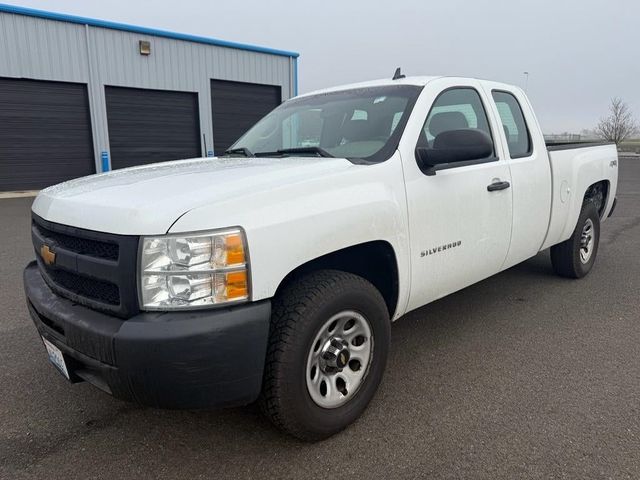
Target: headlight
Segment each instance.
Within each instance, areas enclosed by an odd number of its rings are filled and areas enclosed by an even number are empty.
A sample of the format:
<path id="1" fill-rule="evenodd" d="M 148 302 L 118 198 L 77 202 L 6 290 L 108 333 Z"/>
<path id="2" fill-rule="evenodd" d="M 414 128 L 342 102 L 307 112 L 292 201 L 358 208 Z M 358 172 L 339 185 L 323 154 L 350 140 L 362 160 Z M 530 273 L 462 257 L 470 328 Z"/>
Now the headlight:
<path id="1" fill-rule="evenodd" d="M 172 235 L 142 238 L 142 246 L 140 254 L 140 296 L 142 309 L 157 310 L 200 307 L 246 300 L 249 294 L 248 281 L 248 266 L 244 233 L 239 229 L 230 229 L 225 231 L 180 235 Z"/>

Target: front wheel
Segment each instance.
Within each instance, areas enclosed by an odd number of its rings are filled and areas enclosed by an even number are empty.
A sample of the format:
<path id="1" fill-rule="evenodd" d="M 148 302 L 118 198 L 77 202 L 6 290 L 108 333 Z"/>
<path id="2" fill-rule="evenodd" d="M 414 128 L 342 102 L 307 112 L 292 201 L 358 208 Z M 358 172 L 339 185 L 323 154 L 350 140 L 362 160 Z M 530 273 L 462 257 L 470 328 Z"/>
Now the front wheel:
<path id="1" fill-rule="evenodd" d="M 277 427 L 302 440 L 313 441 L 324 439 L 340 431 L 358 418 L 375 394 L 384 372 L 390 340 L 390 324 L 387 306 L 379 291 L 368 281 L 358 276 L 340 271 L 325 270 L 311 273 L 289 285 L 274 301 L 272 320 L 261 400 L 262 409 Z"/>
<path id="2" fill-rule="evenodd" d="M 556 274 L 570 278 L 581 278 L 588 274 L 595 262 L 597 252 L 599 244 L 600 228 L 600 218 L 597 210 L 594 204 L 590 201 L 586 201 L 583 205 L 576 227 L 571 237 L 566 241 L 551 247 L 551 258 L 553 267 Z"/>

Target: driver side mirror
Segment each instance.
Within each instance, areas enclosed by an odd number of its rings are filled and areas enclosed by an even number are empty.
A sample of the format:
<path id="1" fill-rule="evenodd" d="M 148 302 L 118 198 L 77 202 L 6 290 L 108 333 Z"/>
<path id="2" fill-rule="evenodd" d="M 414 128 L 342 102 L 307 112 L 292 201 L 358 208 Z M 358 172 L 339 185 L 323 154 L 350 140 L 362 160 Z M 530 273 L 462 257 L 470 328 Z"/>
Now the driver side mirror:
<path id="1" fill-rule="evenodd" d="M 493 143 L 490 137 L 485 132 L 475 129 L 449 130 L 438 134 L 434 140 L 432 148 L 416 147 L 416 159 L 420 168 L 425 175 L 435 175 L 437 165 L 452 164 L 488 158 L 493 154 Z"/>

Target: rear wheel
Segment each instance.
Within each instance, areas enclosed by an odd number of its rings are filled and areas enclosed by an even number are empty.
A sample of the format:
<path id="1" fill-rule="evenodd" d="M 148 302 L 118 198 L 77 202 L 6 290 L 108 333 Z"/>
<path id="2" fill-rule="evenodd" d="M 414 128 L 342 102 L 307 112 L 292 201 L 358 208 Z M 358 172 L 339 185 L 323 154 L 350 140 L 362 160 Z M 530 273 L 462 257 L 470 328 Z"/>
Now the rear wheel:
<path id="1" fill-rule="evenodd" d="M 553 267 L 556 274 L 570 278 L 581 278 L 588 274 L 595 262 L 599 244 L 600 226 L 600 220 L 598 212 L 595 205 L 590 201 L 586 201 L 583 205 L 576 227 L 571 237 L 566 241 L 551 248 L 551 258 Z"/>
<path id="2" fill-rule="evenodd" d="M 292 283 L 274 301 L 274 305 L 261 402 L 262 409 L 275 425 L 286 432 L 306 441 L 314 441 L 329 437 L 343 429 L 358 418 L 365 409 L 376 392 L 385 368 L 390 336 L 390 324 L 387 306 L 378 290 L 364 278 L 345 272 L 326 270 L 312 273 Z"/>

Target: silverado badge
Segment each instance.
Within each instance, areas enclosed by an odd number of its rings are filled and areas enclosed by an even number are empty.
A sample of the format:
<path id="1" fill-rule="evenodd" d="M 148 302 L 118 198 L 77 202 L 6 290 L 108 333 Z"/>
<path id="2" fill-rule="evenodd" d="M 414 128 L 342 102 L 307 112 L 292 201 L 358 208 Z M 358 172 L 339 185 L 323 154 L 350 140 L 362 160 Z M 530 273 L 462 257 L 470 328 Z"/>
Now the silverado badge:
<path id="1" fill-rule="evenodd" d="M 44 244 L 43 244 L 40 249 L 40 254 L 45 264 L 50 266 L 51 265 L 55 263 L 56 256 L 55 252 L 52 251 L 48 245 Z"/>
<path id="2" fill-rule="evenodd" d="M 443 251 L 461 246 L 462 242 L 459 240 L 454 242 L 434 247 L 420 252 L 420 257 L 424 257 L 438 253 Z"/>

